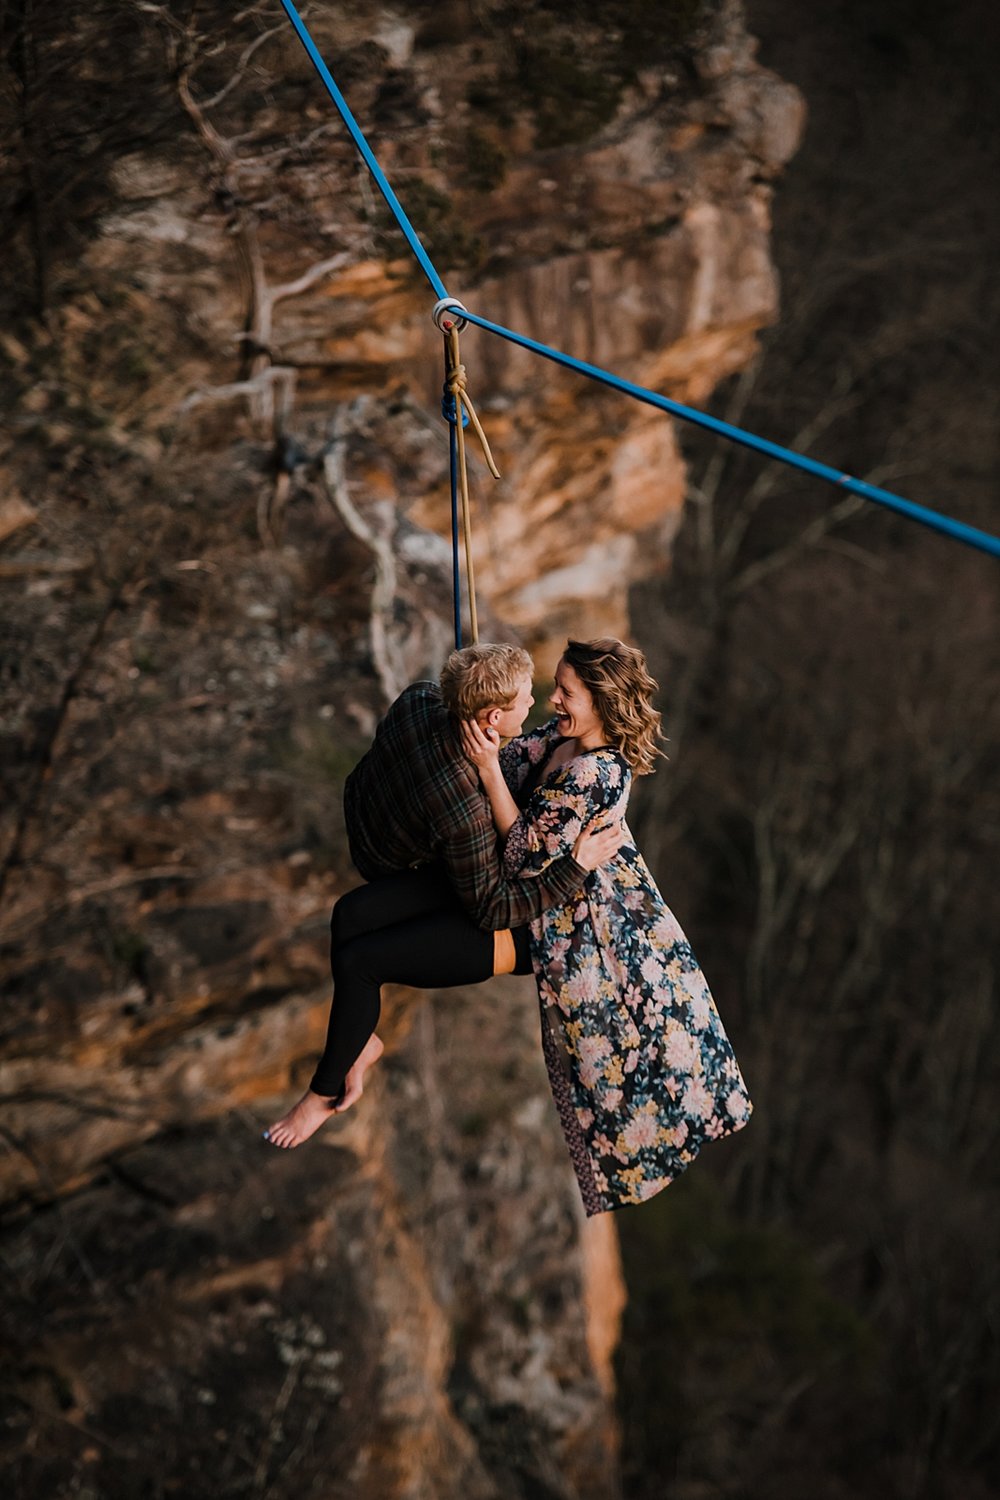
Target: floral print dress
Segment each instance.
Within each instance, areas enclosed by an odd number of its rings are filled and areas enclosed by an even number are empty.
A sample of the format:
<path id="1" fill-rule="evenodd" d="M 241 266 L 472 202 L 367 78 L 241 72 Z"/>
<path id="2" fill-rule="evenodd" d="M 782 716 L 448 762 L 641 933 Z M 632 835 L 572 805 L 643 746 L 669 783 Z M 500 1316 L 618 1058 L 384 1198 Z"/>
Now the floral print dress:
<path id="1" fill-rule="evenodd" d="M 630 837 L 612 863 L 589 874 L 573 902 L 550 908 L 530 925 L 532 956 L 541 1004 L 543 1049 L 552 1089 L 588 1216 L 650 1198 L 682 1172 L 706 1142 L 741 1129 L 750 1116 L 751 1102 L 708 986 L 683 933 Z M 535 875 L 569 849 L 596 812 L 623 813 L 633 777 L 625 759 L 612 748 L 587 751 L 546 776 L 545 763 L 561 740 L 554 721 L 509 743 L 500 754 L 504 777 L 523 812 L 508 834 L 504 854 L 507 875 Z"/>

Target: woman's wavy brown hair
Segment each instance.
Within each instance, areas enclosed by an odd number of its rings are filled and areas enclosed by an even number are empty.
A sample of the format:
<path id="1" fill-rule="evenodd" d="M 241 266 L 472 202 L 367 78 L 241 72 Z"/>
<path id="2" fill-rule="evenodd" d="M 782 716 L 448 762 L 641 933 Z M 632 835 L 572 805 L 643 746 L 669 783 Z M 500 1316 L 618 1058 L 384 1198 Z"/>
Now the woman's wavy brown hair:
<path id="1" fill-rule="evenodd" d="M 639 649 L 614 638 L 600 638 L 587 642 L 568 640 L 563 659 L 575 672 L 591 695 L 595 710 L 603 724 L 608 741 L 627 761 L 636 775 L 650 774 L 655 768 L 656 757 L 664 755 L 655 742 L 662 738 L 660 713 L 653 708 L 650 699 L 659 686 L 648 670 L 644 655 Z"/>

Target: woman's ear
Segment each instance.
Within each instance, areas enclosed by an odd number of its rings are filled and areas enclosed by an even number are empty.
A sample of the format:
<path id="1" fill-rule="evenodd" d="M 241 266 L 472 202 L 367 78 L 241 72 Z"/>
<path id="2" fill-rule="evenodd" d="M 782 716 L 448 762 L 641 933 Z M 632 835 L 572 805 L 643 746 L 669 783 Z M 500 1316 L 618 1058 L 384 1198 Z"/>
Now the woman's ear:
<path id="1" fill-rule="evenodd" d="M 488 726 L 495 727 L 498 722 L 501 715 L 501 711 L 499 707 L 494 707 L 487 712 L 485 721 Z"/>

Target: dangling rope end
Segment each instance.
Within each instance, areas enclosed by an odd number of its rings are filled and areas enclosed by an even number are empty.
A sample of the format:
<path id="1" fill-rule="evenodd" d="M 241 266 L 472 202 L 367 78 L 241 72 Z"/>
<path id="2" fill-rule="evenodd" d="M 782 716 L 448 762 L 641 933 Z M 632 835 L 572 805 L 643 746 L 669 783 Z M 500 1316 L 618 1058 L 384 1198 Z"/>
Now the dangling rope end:
<path id="1" fill-rule="evenodd" d="M 458 403 L 471 419 L 474 428 L 480 440 L 484 458 L 489 471 L 494 479 L 498 480 L 502 477 L 493 457 L 488 440 L 479 420 L 478 416 L 464 389 L 458 399 Z"/>
<path id="2" fill-rule="evenodd" d="M 484 436 L 483 435 L 482 440 L 485 452 L 485 456 L 488 467 L 493 477 L 498 480 L 502 477 L 500 472 L 496 465 Z"/>

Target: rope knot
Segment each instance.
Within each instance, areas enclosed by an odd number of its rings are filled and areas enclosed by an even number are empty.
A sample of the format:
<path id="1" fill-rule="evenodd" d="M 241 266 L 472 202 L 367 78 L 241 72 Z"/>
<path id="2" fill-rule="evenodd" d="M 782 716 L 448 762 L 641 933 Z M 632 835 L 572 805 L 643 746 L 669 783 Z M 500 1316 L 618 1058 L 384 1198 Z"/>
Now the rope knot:
<path id="1" fill-rule="evenodd" d="M 457 395 L 464 397 L 467 389 L 467 373 L 465 365 L 460 363 L 450 367 L 447 372 L 446 389 L 453 398 Z"/>

